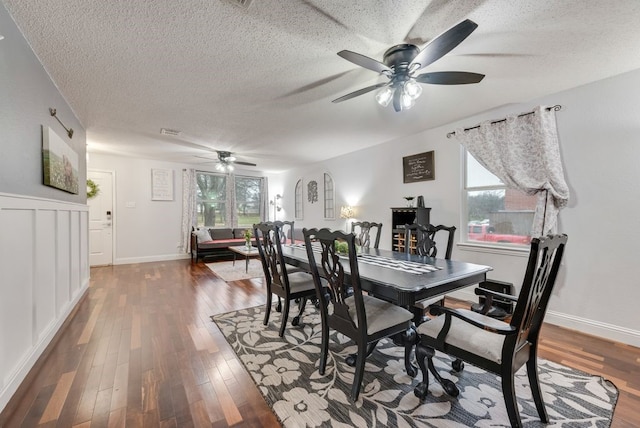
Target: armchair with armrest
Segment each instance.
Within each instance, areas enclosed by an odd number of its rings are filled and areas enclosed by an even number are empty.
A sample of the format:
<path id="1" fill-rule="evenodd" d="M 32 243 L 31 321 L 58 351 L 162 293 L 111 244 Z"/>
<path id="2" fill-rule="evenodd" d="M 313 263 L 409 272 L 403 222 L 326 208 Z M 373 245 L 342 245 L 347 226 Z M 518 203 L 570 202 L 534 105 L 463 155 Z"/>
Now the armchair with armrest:
<path id="1" fill-rule="evenodd" d="M 417 327 L 419 341 L 416 347 L 416 357 L 424 378 L 414 391 L 415 395 L 421 399 L 425 398 L 428 392 L 430 371 L 448 395 L 456 397 L 460 392 L 452 381 L 442 378 L 432 362 L 436 350 L 457 358 L 452 365 L 454 370 L 459 371 L 465 367 L 460 359 L 501 377 L 503 394 L 511 426 L 516 427 L 522 426 L 517 404 L 514 385 L 514 375 L 525 363 L 533 398 L 541 421 L 547 423 L 548 419 L 538 379 L 537 364 L 537 347 L 540 330 L 557 275 L 567 240 L 567 235 L 550 235 L 546 237 L 532 239 L 528 263 L 520 293 L 518 297 L 481 288 L 476 289 L 476 293 L 485 297 L 484 312 L 491 308 L 494 297 L 517 303 L 510 322 L 499 321 L 486 315 L 468 310 L 437 307 L 433 310 L 441 315 Z"/>

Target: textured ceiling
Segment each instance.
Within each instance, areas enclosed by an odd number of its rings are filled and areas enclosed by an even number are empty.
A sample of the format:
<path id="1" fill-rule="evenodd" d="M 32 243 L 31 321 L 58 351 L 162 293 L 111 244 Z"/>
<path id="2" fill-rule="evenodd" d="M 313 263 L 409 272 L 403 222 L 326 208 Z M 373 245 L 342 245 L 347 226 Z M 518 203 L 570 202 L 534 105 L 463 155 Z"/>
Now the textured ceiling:
<path id="1" fill-rule="evenodd" d="M 87 130 L 90 151 L 118 153 L 181 162 L 202 163 L 211 149 L 232 151 L 241 160 L 255 162 L 260 170 L 282 170 L 297 164 L 326 159 L 451 122 L 505 104 L 526 102 L 541 96 L 640 68 L 640 31 L 637 27 L 640 5 L 638 0 L 458 0 L 395 0 L 253 0 L 248 10 L 225 0 L 140 0 L 118 1 L 90 0 L 2 0 L 42 63 Z M 330 100 L 386 79 L 371 71 L 363 69 L 335 55 L 343 48 L 380 60 L 387 47 L 408 41 L 420 46 L 467 17 L 480 25 L 461 45 L 422 71 L 467 71 L 485 74 L 487 78 L 477 85 L 444 86 L 426 85 L 414 108 L 400 113 L 376 105 L 373 92 L 335 105 Z M 160 136 L 161 127 L 182 131 L 179 137 Z"/>

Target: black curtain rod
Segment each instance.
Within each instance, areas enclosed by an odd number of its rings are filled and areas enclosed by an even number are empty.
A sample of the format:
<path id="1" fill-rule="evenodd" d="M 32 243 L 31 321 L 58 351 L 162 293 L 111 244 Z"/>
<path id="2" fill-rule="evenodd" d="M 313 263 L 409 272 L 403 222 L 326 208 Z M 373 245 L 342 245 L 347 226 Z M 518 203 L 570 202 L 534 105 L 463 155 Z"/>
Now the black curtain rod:
<path id="1" fill-rule="evenodd" d="M 555 106 L 547 107 L 546 110 L 548 111 L 552 110 L 556 111 L 560 111 L 562 107 L 561 105 L 553 105 Z M 480 128 L 480 124 L 476 126 L 471 127 L 467 128 L 464 128 L 464 131 L 468 131 L 474 129 Z M 491 124 L 495 124 L 497 123 L 504 122 L 508 119 L 505 118 L 500 120 L 492 121 Z M 518 117 L 526 116 L 527 115 L 533 114 L 536 112 L 533 111 L 529 112 L 518 115 Z M 447 133 L 447 138 L 450 138 L 455 135 L 456 131 L 452 131 L 452 132 Z"/>

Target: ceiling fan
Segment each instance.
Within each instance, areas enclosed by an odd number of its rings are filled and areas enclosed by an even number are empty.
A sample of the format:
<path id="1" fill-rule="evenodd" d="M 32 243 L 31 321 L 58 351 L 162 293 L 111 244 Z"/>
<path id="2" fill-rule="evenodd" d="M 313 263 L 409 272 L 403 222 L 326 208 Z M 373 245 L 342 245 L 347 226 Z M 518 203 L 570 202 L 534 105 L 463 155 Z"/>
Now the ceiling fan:
<path id="1" fill-rule="evenodd" d="M 468 19 L 452 27 L 432 40 L 421 49 L 413 44 L 399 44 L 388 49 L 383 56 L 383 63 L 368 57 L 351 51 L 345 50 L 338 52 L 339 56 L 357 65 L 384 75 L 390 80 L 360 89 L 333 100 L 334 103 L 339 103 L 381 88 L 376 97 L 379 104 L 386 106 L 392 101 L 394 109 L 398 112 L 412 107 L 422 91 L 421 83 L 447 85 L 470 84 L 479 82 L 484 78 L 484 74 L 458 71 L 432 72 L 415 75 L 418 71 L 431 64 L 445 55 L 457 46 L 473 32 L 479 26 L 474 22 Z"/>
<path id="2" fill-rule="evenodd" d="M 217 154 L 218 160 L 217 158 L 216 170 L 223 172 L 230 172 L 234 170 L 236 165 L 253 166 L 257 166 L 257 164 L 249 162 L 241 161 L 237 160 L 236 156 L 233 156 L 232 152 L 226 151 L 214 150 Z M 215 160 L 209 157 L 196 155 L 196 157 L 208 160 L 210 162 Z"/>
<path id="3" fill-rule="evenodd" d="M 229 172 L 234 170 L 234 165 L 257 166 L 255 163 L 253 163 L 242 161 L 238 161 L 235 156 L 233 156 L 231 152 L 227 151 L 221 151 L 217 150 L 218 160 L 216 167 L 217 170 L 224 172 Z"/>

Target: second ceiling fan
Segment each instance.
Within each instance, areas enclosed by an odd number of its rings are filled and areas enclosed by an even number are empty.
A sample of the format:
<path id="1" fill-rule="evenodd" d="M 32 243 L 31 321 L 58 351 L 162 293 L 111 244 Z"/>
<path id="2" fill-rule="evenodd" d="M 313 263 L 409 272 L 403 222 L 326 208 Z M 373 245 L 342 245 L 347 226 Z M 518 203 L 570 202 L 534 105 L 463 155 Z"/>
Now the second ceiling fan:
<path id="1" fill-rule="evenodd" d="M 234 167 L 234 164 L 249 166 L 256 166 L 256 164 L 250 162 L 238 161 L 235 156 L 233 156 L 231 152 L 227 151 L 217 151 L 218 157 L 218 164 L 216 165 L 216 169 L 226 172 L 233 171 Z"/>
<path id="2" fill-rule="evenodd" d="M 468 19 L 461 22 L 433 39 L 420 50 L 415 44 L 401 44 L 393 46 L 384 53 L 382 63 L 366 56 L 351 51 L 345 50 L 338 52 L 339 56 L 357 65 L 384 75 L 390 80 L 366 87 L 333 100 L 334 103 L 339 103 L 381 88 L 380 92 L 376 96 L 376 101 L 386 107 L 391 101 L 396 112 L 412 107 L 422 91 L 421 83 L 447 85 L 470 84 L 479 82 L 484 78 L 483 74 L 469 72 L 455 71 L 434 72 L 419 74 L 415 73 L 444 56 L 458 45 L 472 33 L 479 25 Z"/>

